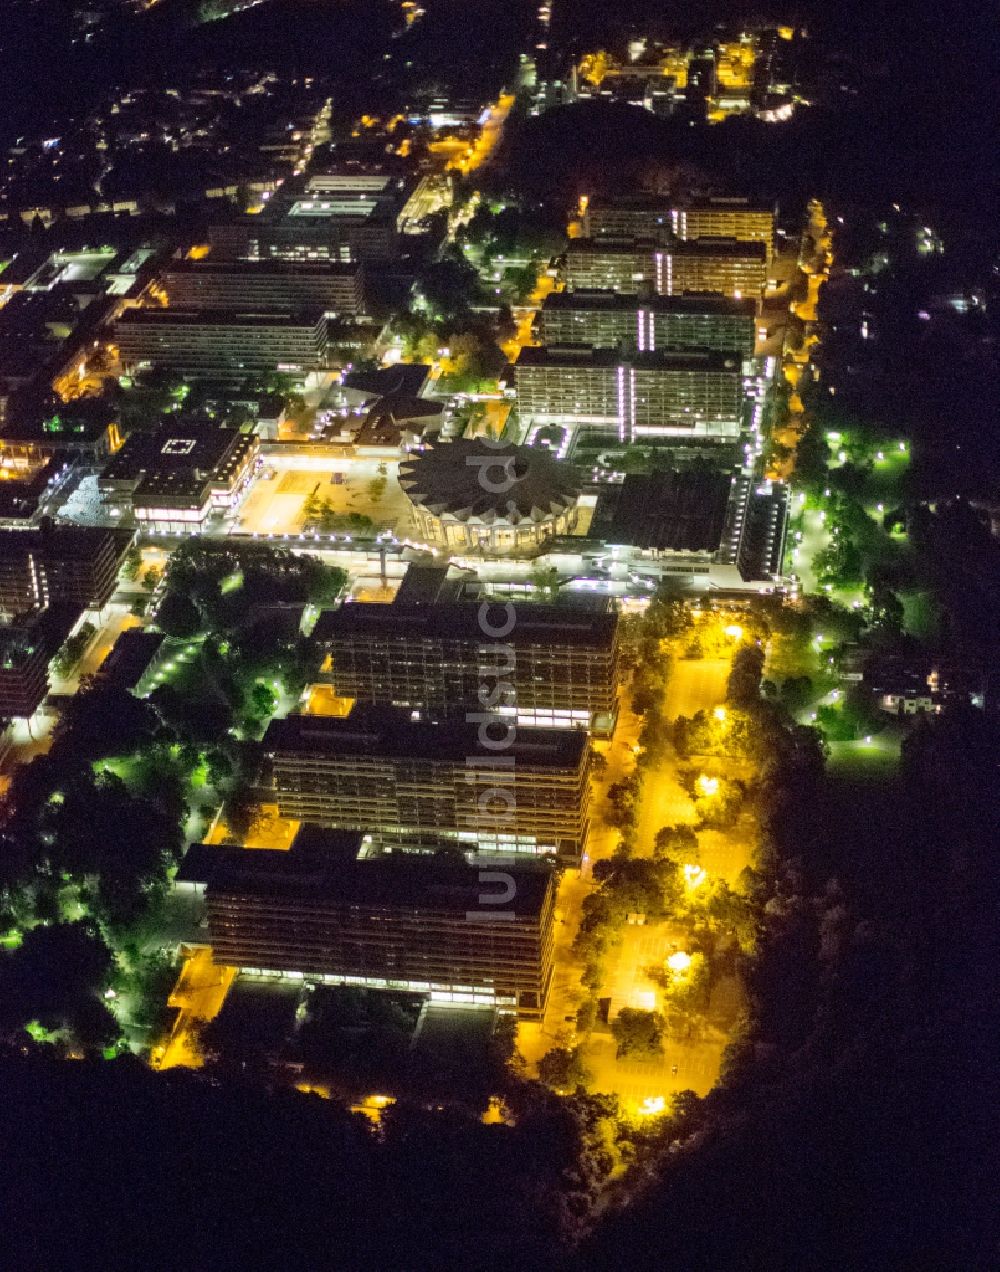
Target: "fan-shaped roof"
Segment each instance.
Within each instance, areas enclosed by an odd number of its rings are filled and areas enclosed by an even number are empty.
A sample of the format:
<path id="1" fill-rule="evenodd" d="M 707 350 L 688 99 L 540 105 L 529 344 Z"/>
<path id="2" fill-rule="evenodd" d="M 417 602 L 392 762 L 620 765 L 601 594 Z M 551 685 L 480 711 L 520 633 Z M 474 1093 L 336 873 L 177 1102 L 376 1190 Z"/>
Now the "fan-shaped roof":
<path id="1" fill-rule="evenodd" d="M 483 439 L 459 439 L 449 443 L 440 443 L 413 455 L 399 466 L 399 483 L 413 503 L 438 518 L 492 525 L 542 522 L 560 515 L 575 506 L 580 493 L 576 471 L 543 449 L 513 445 L 498 446 Z"/>

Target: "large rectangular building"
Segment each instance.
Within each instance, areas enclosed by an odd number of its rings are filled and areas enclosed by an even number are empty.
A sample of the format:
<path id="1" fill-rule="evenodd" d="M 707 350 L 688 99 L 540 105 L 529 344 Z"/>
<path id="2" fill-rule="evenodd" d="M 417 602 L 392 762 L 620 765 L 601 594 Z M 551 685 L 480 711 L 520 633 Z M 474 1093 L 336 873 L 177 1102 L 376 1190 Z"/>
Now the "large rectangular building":
<path id="1" fill-rule="evenodd" d="M 105 504 L 123 515 L 131 512 L 139 526 L 154 532 L 199 532 L 212 514 L 225 515 L 238 507 L 258 471 L 259 439 L 250 431 L 179 421 L 166 424 L 152 433 L 132 433 L 116 456 L 105 467 L 97 484 Z"/>
<path id="2" fill-rule="evenodd" d="M 612 429 L 623 442 L 643 436 L 702 437 L 712 439 L 735 439 L 741 431 L 744 400 L 741 359 L 737 355 L 701 350 L 622 355 L 613 350 L 566 345 L 521 348 L 514 370 L 519 416 L 536 423 L 568 422 Z"/>
<path id="3" fill-rule="evenodd" d="M 774 230 L 774 209 L 743 198 L 713 197 L 680 206 L 673 205 L 670 200 L 651 195 L 634 195 L 592 199 L 587 206 L 583 221 L 584 234 L 591 238 L 648 239 L 667 244 L 671 239 L 688 240 L 723 238 L 764 245 L 769 260 L 773 250 Z"/>
<path id="4" fill-rule="evenodd" d="M 279 313 L 180 310 L 151 308 L 130 310 L 116 323 L 115 336 L 123 369 L 130 371 L 152 366 L 170 368 L 187 375 L 214 378 L 231 378 L 263 372 L 307 373 L 328 368 L 329 362 L 326 316 L 320 309 Z"/>
<path id="5" fill-rule="evenodd" d="M 129 536 L 97 528 L 46 525 L 30 530 L 0 530 L 0 614 L 10 617 L 55 605 L 70 605 L 80 609 L 102 609 L 115 591 L 119 568 L 129 545 Z"/>
<path id="6" fill-rule="evenodd" d="M 381 173 L 346 172 L 318 174 L 288 184 L 268 205 L 262 213 L 209 227 L 209 239 L 214 252 L 234 258 L 293 261 L 384 262 L 398 257 L 401 225 L 407 203 L 413 191 L 413 179 Z"/>
<path id="7" fill-rule="evenodd" d="M 500 884 L 483 879 L 483 872 L 462 862 L 406 853 L 355 859 L 327 848 L 313 835 L 311 845 L 280 851 L 197 845 L 181 868 L 182 882 L 203 883 L 214 962 L 255 975 L 277 975 L 321 983 L 425 994 L 432 1002 L 492 1006 L 532 1019 L 543 1015 L 552 976 L 555 884 L 551 870 L 505 867 Z"/>
<path id="8" fill-rule="evenodd" d="M 81 615 L 80 607 L 73 605 L 57 605 L 50 608 L 26 614 L 11 622 L 0 623 L 0 719 L 22 718 L 29 719 L 45 699 L 49 690 L 48 670 L 51 659 L 69 635 Z"/>
<path id="9" fill-rule="evenodd" d="M 412 708 L 440 715 L 480 703 L 480 693 L 505 690 L 497 710 L 521 724 L 563 728 L 584 727 L 603 736 L 612 733 L 617 715 L 619 684 L 618 615 L 611 611 L 597 615 L 538 603 L 519 606 L 511 630 L 500 640 L 489 640 L 483 630 L 480 602 L 463 600 L 408 604 L 397 601 L 392 604 L 353 603 L 322 613 L 312 634 L 329 656 L 324 674 L 340 695 L 360 702 Z M 503 611 L 487 609 L 487 618 Z"/>
<path id="10" fill-rule="evenodd" d="M 565 273 L 567 290 L 601 290 L 665 296 L 680 296 L 686 293 L 714 293 L 734 299 L 758 299 L 766 283 L 767 256 L 764 244 L 740 242 L 732 239 L 703 239 L 674 242 L 664 247 L 651 240 L 578 238 L 570 240 L 567 248 Z"/>
<path id="11" fill-rule="evenodd" d="M 335 828 L 367 827 L 384 841 L 413 844 L 451 842 L 473 851 L 557 855 L 578 862 L 589 826 L 589 740 L 584 730 L 522 728 L 508 719 L 479 712 L 483 720 L 412 721 L 408 712 L 355 708 L 347 718 L 298 715 L 272 721 L 263 740 L 271 790 L 283 816 Z"/>
<path id="12" fill-rule="evenodd" d="M 170 305 L 183 309 L 245 311 L 284 310 L 293 312 L 319 308 L 328 314 L 356 315 L 364 312 L 365 304 L 362 270 L 358 265 L 332 262 L 285 262 L 276 260 L 232 262 L 209 259 L 173 261 L 161 277 Z"/>
<path id="13" fill-rule="evenodd" d="M 589 532 L 592 539 L 605 545 L 639 572 L 649 578 L 674 578 L 690 587 L 770 591 L 781 572 L 787 519 L 788 491 L 781 483 L 755 483 L 747 469 L 734 468 L 727 472 L 697 460 L 685 468 L 641 474 L 628 474 L 621 485 L 603 488 Z"/>
<path id="14" fill-rule="evenodd" d="M 546 297 L 537 315 L 536 326 L 541 345 L 584 344 L 597 348 L 622 348 L 636 352 L 689 348 L 735 351 L 747 358 L 754 354 L 756 305 L 752 299 L 734 300 L 714 295 L 645 297 L 613 292 L 576 290 L 572 292 L 552 292 Z"/>

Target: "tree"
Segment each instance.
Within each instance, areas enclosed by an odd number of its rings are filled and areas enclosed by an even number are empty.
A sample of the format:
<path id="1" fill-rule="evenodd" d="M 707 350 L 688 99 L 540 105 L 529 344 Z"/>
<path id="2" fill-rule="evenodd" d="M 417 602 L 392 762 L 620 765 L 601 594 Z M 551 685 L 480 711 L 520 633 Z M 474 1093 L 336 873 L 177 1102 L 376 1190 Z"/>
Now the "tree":
<path id="1" fill-rule="evenodd" d="M 665 1030 L 665 1022 L 661 1013 L 657 1012 L 625 1007 L 611 1023 L 611 1032 L 617 1044 L 617 1054 L 619 1058 L 630 1055 L 649 1056 L 659 1054 L 662 1050 L 662 1042 Z"/>
<path id="2" fill-rule="evenodd" d="M 610 824 L 620 829 L 624 829 L 634 821 L 639 791 L 639 779 L 635 773 L 631 776 L 608 786 L 607 799 L 608 808 L 607 819 Z"/>
<path id="3" fill-rule="evenodd" d="M 142 562 L 142 555 L 139 546 L 134 544 L 127 552 L 122 564 L 121 573 L 122 577 L 129 581 L 133 581 L 137 578 Z"/>
<path id="4" fill-rule="evenodd" d="M 712 777 L 700 776 L 694 780 L 692 793 L 700 826 L 722 829 L 732 826 L 737 817 L 745 795 L 745 789 L 742 783 L 722 777 Z"/>
<path id="5" fill-rule="evenodd" d="M 60 676 L 66 676 L 77 664 L 91 641 L 97 630 L 94 624 L 88 621 L 83 623 L 75 633 L 67 639 L 52 661 L 53 670 Z"/>
<path id="6" fill-rule="evenodd" d="M 726 691 L 727 701 L 738 706 L 744 706 L 759 699 L 764 660 L 763 650 L 756 644 L 745 644 L 738 649 L 733 658 Z"/>
<path id="7" fill-rule="evenodd" d="M 0 954 L 0 1021 L 5 1029 L 22 1028 L 34 1020 L 48 1031 L 69 1031 L 71 1041 L 84 1048 L 105 1047 L 117 1037 L 117 1026 L 100 997 L 111 972 L 112 962 L 110 951 L 95 927 L 91 923 L 77 922 L 35 927 L 26 932 L 18 949 Z"/>
<path id="8" fill-rule="evenodd" d="M 126 928 L 144 914 L 150 902 L 165 886 L 168 868 L 180 858 L 183 842 L 180 823 L 185 807 L 175 780 L 168 780 L 161 764 L 156 796 L 148 799 L 131 794 L 123 781 L 110 773 L 96 777 L 85 771 L 67 784 L 60 800 L 45 807 L 40 827 L 51 867 L 83 883 L 92 892 L 94 908 L 112 928 Z"/>
<path id="9" fill-rule="evenodd" d="M 582 1060 L 581 1052 L 579 1047 L 568 1048 L 556 1047 L 544 1054 L 538 1062 L 538 1074 L 541 1081 L 558 1091 L 571 1091 L 587 1084 L 590 1076 Z"/>
<path id="10" fill-rule="evenodd" d="M 197 634 L 202 629 L 202 621 L 197 607 L 191 598 L 179 591 L 169 590 L 156 611 L 155 622 L 169 637 L 186 638 Z"/>
<path id="11" fill-rule="evenodd" d="M 689 825 L 680 824 L 661 828 L 654 836 L 653 852 L 655 859 L 667 859 L 684 864 L 697 864 L 700 860 L 700 851 L 698 837 L 694 828 Z"/>

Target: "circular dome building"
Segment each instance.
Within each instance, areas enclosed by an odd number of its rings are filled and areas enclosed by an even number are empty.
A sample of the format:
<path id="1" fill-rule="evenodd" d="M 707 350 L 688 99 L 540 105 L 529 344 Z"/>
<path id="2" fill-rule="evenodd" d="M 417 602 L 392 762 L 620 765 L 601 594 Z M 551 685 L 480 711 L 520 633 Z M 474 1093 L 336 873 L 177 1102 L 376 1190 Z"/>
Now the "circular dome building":
<path id="1" fill-rule="evenodd" d="M 579 486 L 574 468 L 555 459 L 547 450 L 515 445 L 498 445 L 485 439 L 459 439 L 450 443 L 439 443 L 401 462 L 398 481 L 413 505 L 417 525 L 428 543 L 452 549 L 479 549 L 500 554 L 533 548 L 554 535 L 571 532 L 575 525 Z"/>

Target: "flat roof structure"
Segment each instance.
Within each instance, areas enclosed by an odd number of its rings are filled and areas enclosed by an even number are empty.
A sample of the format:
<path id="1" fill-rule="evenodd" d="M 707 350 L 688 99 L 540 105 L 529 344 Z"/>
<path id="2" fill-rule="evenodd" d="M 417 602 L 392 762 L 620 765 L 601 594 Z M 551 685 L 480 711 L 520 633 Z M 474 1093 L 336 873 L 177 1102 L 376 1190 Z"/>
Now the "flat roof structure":
<path id="1" fill-rule="evenodd" d="M 181 475 L 198 482 L 228 463 L 234 448 L 245 435 L 240 430 L 195 423 L 168 422 L 152 433 L 134 433 L 129 436 L 122 448 L 104 468 L 101 479 L 119 481 L 151 479 L 162 482 Z"/>
<path id="2" fill-rule="evenodd" d="M 627 312 L 640 308 L 657 313 L 670 314 L 708 314 L 720 316 L 744 316 L 752 319 L 756 313 L 756 302 L 752 299 L 735 300 L 715 293 L 689 293 L 673 296 L 659 295 L 641 296 L 636 293 L 614 292 L 586 289 L 578 289 L 571 292 L 551 292 L 544 298 L 542 310 L 583 310 Z"/>
<path id="3" fill-rule="evenodd" d="M 345 854 L 324 851 L 321 846 L 301 847 L 296 840 L 289 851 L 252 849 L 203 844 L 191 846 L 177 877 L 180 881 L 205 883 L 208 889 L 252 896 L 298 898 L 308 901 L 335 901 L 344 905 L 413 910 L 447 911 L 462 916 L 482 910 L 482 870 L 452 856 L 400 853 L 352 859 Z M 490 905 L 491 917 L 503 912 L 538 915 L 545 905 L 552 882 L 549 870 L 507 867 L 517 884 L 508 899 Z M 341 835 L 346 846 L 349 840 L 360 842 L 362 832 L 324 831 L 329 835 Z"/>
<path id="4" fill-rule="evenodd" d="M 147 631 L 140 628 L 131 628 L 120 633 L 110 651 L 101 664 L 97 675 L 103 680 L 130 691 L 135 689 L 159 651 L 166 637 L 162 632 Z"/>
<path id="5" fill-rule="evenodd" d="M 440 443 L 412 455 L 400 465 L 399 482 L 410 500 L 432 516 L 488 525 L 506 523 L 541 522 L 574 507 L 580 494 L 575 468 L 557 460 L 546 449 L 511 445 L 497 447 L 484 440 L 461 438 L 449 443 Z"/>
<path id="6" fill-rule="evenodd" d="M 259 311 L 244 311 L 229 309 L 212 310 L 172 309 L 132 309 L 119 321 L 121 326 L 156 327 L 166 325 L 173 327 L 242 328 L 313 327 L 323 321 L 324 315 L 322 309 Z"/>
<path id="7" fill-rule="evenodd" d="M 730 474 L 705 467 L 648 474 L 629 474 L 618 492 L 614 508 L 604 525 L 596 517 L 592 533 L 610 543 L 655 550 L 714 553 L 720 548 L 726 523 L 733 481 Z"/>
<path id="8" fill-rule="evenodd" d="M 356 602 L 322 612 L 313 631 L 313 637 L 322 644 L 335 636 L 374 635 L 384 632 L 417 640 L 427 637 L 485 642 L 480 614 L 483 601 L 401 602 L 398 598 L 391 604 Z M 518 607 L 515 625 L 503 640 L 513 646 L 535 643 L 546 646 L 555 644 L 612 649 L 618 622 L 617 613 L 580 612 L 553 605 L 531 603 Z M 503 610 L 503 602 L 494 607 L 498 614 Z"/>
<path id="9" fill-rule="evenodd" d="M 546 346 L 525 346 L 520 349 L 516 365 L 524 367 L 569 367 L 612 368 L 623 364 L 644 370 L 720 372 L 739 372 L 741 368 L 740 358 L 731 353 L 702 349 L 649 351 L 624 354 L 615 349 L 593 347 L 586 344 L 562 344 Z"/>
<path id="10" fill-rule="evenodd" d="M 298 715 L 272 720 L 261 742 L 265 753 L 301 754 L 314 758 L 327 754 L 338 756 L 380 756 L 390 759 L 403 759 L 464 765 L 472 758 L 487 764 L 497 753 L 482 743 L 479 726 L 461 719 L 435 722 L 411 720 L 408 712 L 381 708 L 363 709 L 355 707 L 347 718 Z M 513 743 L 504 750 L 504 758 L 533 768 L 548 767 L 558 770 L 578 767 L 589 742 L 584 731 L 518 727 Z"/>

